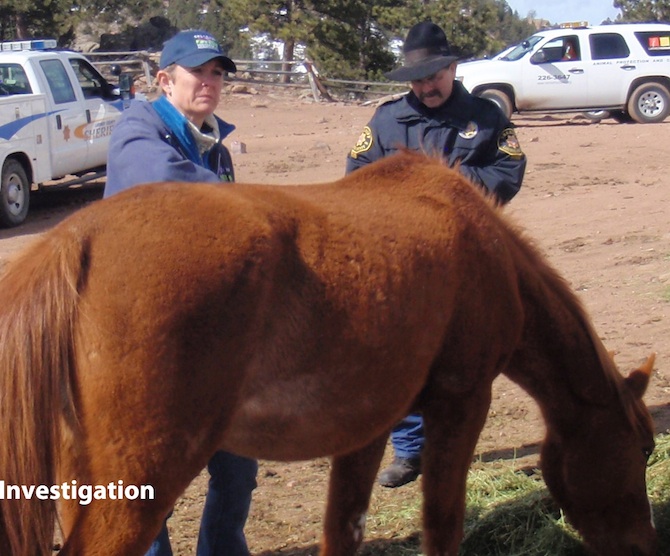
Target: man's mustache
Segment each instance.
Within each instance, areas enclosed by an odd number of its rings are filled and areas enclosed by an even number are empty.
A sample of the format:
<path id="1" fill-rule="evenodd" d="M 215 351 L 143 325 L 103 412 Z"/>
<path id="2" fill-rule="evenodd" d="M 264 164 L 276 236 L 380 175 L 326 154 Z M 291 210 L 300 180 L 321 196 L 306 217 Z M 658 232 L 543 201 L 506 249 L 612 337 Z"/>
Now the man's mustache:
<path id="1" fill-rule="evenodd" d="M 436 97 L 441 98 L 442 96 L 440 91 L 438 90 L 434 90 L 426 93 L 422 93 L 419 98 L 420 101 L 422 101 L 429 98 Z"/>

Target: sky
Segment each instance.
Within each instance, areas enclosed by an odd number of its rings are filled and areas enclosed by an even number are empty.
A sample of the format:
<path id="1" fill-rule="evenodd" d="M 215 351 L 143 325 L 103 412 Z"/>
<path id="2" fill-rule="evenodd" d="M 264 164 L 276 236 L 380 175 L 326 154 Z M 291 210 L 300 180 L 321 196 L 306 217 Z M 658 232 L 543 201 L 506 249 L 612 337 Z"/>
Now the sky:
<path id="1" fill-rule="evenodd" d="M 507 4 L 523 18 L 531 11 L 535 11 L 536 18 L 544 19 L 552 23 L 559 23 L 577 21 L 585 21 L 594 26 L 609 18 L 613 21 L 620 12 L 612 6 L 614 0 L 507 0 Z"/>

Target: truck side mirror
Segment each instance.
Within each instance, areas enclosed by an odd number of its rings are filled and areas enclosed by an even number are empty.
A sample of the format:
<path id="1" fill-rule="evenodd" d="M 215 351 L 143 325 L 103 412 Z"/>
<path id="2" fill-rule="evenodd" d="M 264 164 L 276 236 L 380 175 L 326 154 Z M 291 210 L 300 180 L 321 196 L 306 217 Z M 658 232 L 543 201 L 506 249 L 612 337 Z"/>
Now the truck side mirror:
<path id="1" fill-rule="evenodd" d="M 135 95 L 134 86 L 132 75 L 124 73 L 119 76 L 119 88 L 120 94 L 122 99 L 127 100 L 134 98 Z"/>
<path id="2" fill-rule="evenodd" d="M 530 59 L 531 63 L 534 64 L 541 64 L 546 62 L 547 58 L 546 53 L 542 50 L 540 50 L 535 53 L 534 53 Z"/>

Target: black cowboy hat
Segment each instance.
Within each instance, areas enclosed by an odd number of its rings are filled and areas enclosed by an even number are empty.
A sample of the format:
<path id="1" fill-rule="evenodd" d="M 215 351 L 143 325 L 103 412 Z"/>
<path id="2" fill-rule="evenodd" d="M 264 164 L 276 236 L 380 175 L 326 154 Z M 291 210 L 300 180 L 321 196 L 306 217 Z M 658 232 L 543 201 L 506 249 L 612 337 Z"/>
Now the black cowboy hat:
<path id="1" fill-rule="evenodd" d="M 440 70 L 452 64 L 458 57 L 452 54 L 444 31 L 437 25 L 431 22 L 426 21 L 414 25 L 409 31 L 403 47 L 403 51 L 405 59 L 405 65 L 390 72 L 384 74 L 390 81 L 410 81 L 419 80 L 434 74 Z"/>

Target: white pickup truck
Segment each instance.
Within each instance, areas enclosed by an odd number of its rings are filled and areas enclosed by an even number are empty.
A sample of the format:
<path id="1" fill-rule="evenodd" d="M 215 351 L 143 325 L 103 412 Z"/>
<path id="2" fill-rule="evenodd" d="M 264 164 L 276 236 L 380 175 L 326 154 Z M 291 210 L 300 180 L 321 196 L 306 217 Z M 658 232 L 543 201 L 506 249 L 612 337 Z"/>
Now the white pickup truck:
<path id="1" fill-rule="evenodd" d="M 128 80 L 124 80 L 127 85 L 122 92 L 109 83 L 83 55 L 69 51 L 55 50 L 56 42 L 52 40 L 0 42 L 0 227 L 16 226 L 24 221 L 28 212 L 31 189 L 49 181 L 70 177 L 65 183 L 78 183 L 104 175 L 109 138 L 115 122 L 132 97 Z"/>

